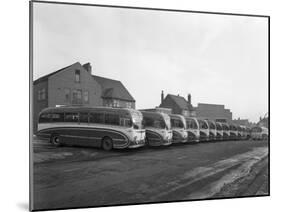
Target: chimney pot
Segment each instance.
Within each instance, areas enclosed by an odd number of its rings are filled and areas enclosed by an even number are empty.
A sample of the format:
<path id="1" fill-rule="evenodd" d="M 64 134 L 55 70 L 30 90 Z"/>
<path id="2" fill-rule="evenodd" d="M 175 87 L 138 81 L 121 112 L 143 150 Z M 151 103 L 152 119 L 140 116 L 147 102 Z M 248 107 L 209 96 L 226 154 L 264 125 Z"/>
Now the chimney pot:
<path id="1" fill-rule="evenodd" d="M 188 103 L 191 104 L 191 94 L 188 94 L 188 98 L 186 99 L 188 99 Z"/>
<path id="2" fill-rule="evenodd" d="M 164 91 L 162 89 L 161 96 L 161 105 L 163 103 L 164 97 Z"/>
<path id="3" fill-rule="evenodd" d="M 89 73 L 91 74 L 92 72 L 92 68 L 90 63 L 89 62 L 83 65 L 83 66 L 88 72 Z"/>

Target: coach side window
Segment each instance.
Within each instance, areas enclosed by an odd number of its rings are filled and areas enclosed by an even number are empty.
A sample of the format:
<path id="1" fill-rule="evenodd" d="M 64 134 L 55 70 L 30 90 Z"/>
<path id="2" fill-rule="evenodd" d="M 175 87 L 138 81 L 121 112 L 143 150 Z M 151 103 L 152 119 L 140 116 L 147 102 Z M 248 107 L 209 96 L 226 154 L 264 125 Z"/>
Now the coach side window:
<path id="1" fill-rule="evenodd" d="M 104 124 L 104 113 L 90 113 L 89 119 L 90 123 L 97 123 Z"/>
<path id="2" fill-rule="evenodd" d="M 39 118 L 39 123 L 44 123 L 51 122 L 51 114 L 47 113 L 43 113 L 45 114 L 41 114 Z"/>
<path id="3" fill-rule="evenodd" d="M 79 116 L 79 121 L 82 123 L 88 123 L 89 116 L 88 113 L 80 113 Z"/>
<path id="4" fill-rule="evenodd" d="M 53 122 L 63 122 L 64 120 L 64 113 L 53 113 L 52 115 L 51 113 L 52 121 Z"/>
<path id="5" fill-rule="evenodd" d="M 65 122 L 78 122 L 79 118 L 79 117 L 78 113 L 65 113 Z"/>
<path id="6" fill-rule="evenodd" d="M 105 124 L 114 125 L 119 125 L 119 115 L 117 114 L 105 114 Z"/>

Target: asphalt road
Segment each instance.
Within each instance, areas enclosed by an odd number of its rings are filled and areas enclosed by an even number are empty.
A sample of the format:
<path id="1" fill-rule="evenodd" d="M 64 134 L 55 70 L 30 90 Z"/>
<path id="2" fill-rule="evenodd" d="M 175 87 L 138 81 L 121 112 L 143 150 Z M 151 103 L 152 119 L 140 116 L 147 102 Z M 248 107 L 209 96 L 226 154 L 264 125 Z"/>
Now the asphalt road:
<path id="1" fill-rule="evenodd" d="M 34 139 L 34 209 L 49 209 L 123 204 L 142 203 L 213 198 L 260 195 L 268 195 L 268 141 L 232 141 L 179 145 L 172 145 L 167 147 L 131 149 L 106 152 L 95 148 L 54 147 L 45 141 Z"/>

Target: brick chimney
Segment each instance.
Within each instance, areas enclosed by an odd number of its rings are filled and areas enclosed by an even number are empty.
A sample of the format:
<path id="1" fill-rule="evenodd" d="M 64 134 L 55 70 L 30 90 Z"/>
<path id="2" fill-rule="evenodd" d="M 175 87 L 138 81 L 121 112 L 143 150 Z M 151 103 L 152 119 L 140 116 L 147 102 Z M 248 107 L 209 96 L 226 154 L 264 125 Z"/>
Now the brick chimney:
<path id="1" fill-rule="evenodd" d="M 161 96 L 161 105 L 163 103 L 164 97 L 164 91 L 162 89 Z"/>
<path id="2" fill-rule="evenodd" d="M 191 104 L 191 94 L 188 94 L 188 95 L 187 99 L 189 104 Z"/>
<path id="3" fill-rule="evenodd" d="M 87 63 L 82 66 L 88 71 L 89 74 L 93 73 L 92 72 L 92 67 L 90 63 Z"/>

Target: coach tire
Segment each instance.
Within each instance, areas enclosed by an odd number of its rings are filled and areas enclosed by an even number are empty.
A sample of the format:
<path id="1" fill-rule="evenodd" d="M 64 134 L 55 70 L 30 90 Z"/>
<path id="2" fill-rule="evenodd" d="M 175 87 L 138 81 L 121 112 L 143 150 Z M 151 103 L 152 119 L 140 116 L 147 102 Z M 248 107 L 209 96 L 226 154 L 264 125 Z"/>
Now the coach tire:
<path id="1" fill-rule="evenodd" d="M 151 141 L 147 138 L 146 137 L 146 142 L 148 146 L 153 147 L 153 144 L 151 144 Z"/>
<path id="2" fill-rule="evenodd" d="M 102 147 L 105 151 L 109 151 L 113 149 L 113 143 L 111 138 L 108 137 L 104 137 L 106 138 L 103 138 L 102 143 Z"/>
<path id="3" fill-rule="evenodd" d="M 58 147 L 61 146 L 61 137 L 57 134 L 53 134 L 51 137 L 51 142 L 53 145 Z"/>
<path id="4" fill-rule="evenodd" d="M 149 142 L 147 136 L 145 139 L 145 143 L 148 147 L 149 146 Z"/>

